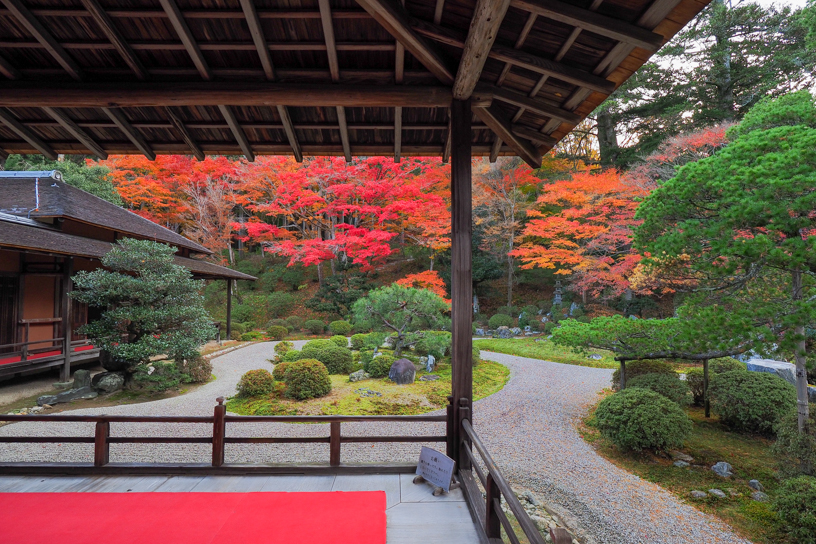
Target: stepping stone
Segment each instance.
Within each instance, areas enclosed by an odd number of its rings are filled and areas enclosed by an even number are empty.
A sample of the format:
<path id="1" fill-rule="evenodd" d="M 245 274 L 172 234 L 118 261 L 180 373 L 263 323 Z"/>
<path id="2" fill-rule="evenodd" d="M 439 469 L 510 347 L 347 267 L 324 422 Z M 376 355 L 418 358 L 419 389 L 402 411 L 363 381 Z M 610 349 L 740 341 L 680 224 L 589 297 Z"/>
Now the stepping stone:
<path id="1" fill-rule="evenodd" d="M 721 490 L 717 489 L 711 489 L 707 492 L 712 495 L 718 498 L 723 499 L 727 497 L 725 493 Z"/>
<path id="2" fill-rule="evenodd" d="M 698 499 L 705 498 L 709 495 L 705 492 L 697 490 L 691 491 L 691 497 Z"/>

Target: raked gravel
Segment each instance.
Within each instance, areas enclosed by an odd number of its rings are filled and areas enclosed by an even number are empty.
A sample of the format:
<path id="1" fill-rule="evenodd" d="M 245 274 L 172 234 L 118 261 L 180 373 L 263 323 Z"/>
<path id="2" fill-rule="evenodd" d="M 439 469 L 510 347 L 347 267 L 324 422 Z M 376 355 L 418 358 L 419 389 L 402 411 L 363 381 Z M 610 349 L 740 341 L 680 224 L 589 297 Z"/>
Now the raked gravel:
<path id="1" fill-rule="evenodd" d="M 718 520 L 691 507 L 657 486 L 623 471 L 601 457 L 580 437 L 575 426 L 590 405 L 597 401 L 598 392 L 609 384 L 612 370 L 573 366 L 482 351 L 484 357 L 502 363 L 511 369 L 511 379 L 503 390 L 476 403 L 474 407 L 474 426 L 512 485 L 533 491 L 566 516 L 589 541 L 606 544 L 650 544 L 747 543 Z M 147 403 L 70 411 L 74 414 L 143 415 L 211 415 L 216 397 L 234 395 L 238 378 L 249 369 L 272 368 L 266 360 L 274 355 L 274 343 L 256 343 L 213 359 L 215 380 L 185 395 Z M 227 445 L 227 463 L 256 462 L 328 462 L 328 444 L 288 445 Z M 208 444 L 111 445 L 111 462 L 208 462 L 212 451 Z M 1 462 L 37 461 L 92 462 L 92 444 L 3 444 L 0 453 Z M 418 450 L 415 444 L 343 444 L 342 462 L 415 461 Z M 227 436 L 328 436 L 328 424 L 243 424 L 227 424 Z M 93 436 L 93 424 L 21 422 L 0 427 L 0 436 Z M 205 436 L 212 431 L 203 424 L 140 424 L 112 423 L 111 436 Z M 444 434 L 444 424 L 343 423 L 343 435 L 412 434 Z"/>

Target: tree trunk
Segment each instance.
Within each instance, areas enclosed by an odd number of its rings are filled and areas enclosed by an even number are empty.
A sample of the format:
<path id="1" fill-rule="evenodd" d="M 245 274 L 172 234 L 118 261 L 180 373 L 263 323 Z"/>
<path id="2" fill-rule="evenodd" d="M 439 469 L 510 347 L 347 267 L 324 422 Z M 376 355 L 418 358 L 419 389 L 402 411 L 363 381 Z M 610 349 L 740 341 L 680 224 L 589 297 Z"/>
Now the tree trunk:
<path id="1" fill-rule="evenodd" d="M 612 118 L 611 112 L 605 109 L 600 112 L 597 117 L 598 131 L 598 138 L 601 161 L 602 165 L 610 165 L 615 163 L 618 157 L 620 150 L 617 138 L 616 126 Z"/>
<path id="2" fill-rule="evenodd" d="M 796 371 L 797 404 L 798 410 L 798 424 L 799 432 L 803 434 L 808 432 L 809 418 L 809 411 L 807 381 L 805 325 L 802 322 L 794 327 L 794 333 L 797 337 L 795 353 Z M 802 270 L 797 268 L 792 273 L 792 299 L 795 304 L 802 299 Z"/>
<path id="3" fill-rule="evenodd" d="M 508 260 L 507 289 L 507 306 L 512 308 L 512 299 L 513 277 L 513 259 L 508 254 Z"/>
<path id="4" fill-rule="evenodd" d="M 717 85 L 717 92 L 719 105 L 723 113 L 725 121 L 733 121 L 735 117 L 735 106 L 733 90 L 734 86 L 732 77 L 731 60 L 730 36 L 728 28 L 723 21 L 722 26 L 715 26 L 715 33 L 714 37 L 720 52 L 719 59 L 721 78 Z M 726 11 L 730 8 L 725 5 L 724 0 L 716 0 L 715 9 Z M 722 16 L 720 20 L 725 21 L 728 17 Z"/>

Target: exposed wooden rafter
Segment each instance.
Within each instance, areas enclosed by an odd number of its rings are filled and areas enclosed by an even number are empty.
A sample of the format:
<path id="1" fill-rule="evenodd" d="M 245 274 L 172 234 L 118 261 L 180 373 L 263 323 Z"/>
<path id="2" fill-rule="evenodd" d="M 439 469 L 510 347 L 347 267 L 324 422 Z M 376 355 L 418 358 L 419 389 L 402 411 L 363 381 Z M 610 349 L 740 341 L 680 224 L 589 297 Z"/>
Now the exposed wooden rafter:
<path id="1" fill-rule="evenodd" d="M 102 7 L 97 0 L 82 0 L 83 4 L 103 32 L 111 43 L 119 53 L 128 66 L 133 70 L 138 79 L 144 80 L 149 78 L 149 74 L 128 43 L 115 26 L 113 22 Z"/>
<path id="2" fill-rule="evenodd" d="M 531 128 L 515 124 L 512 124 L 510 128 L 513 133 L 518 136 L 542 145 L 550 149 L 556 145 L 557 141 L 550 136 L 539 132 Z"/>
<path id="3" fill-rule="evenodd" d="M 34 149 L 50 159 L 57 160 L 58 154 L 52 148 L 41 139 L 31 130 L 18 121 L 11 113 L 4 109 L 0 108 L 0 121 L 7 127 L 14 132 Z M 4 148 L 9 149 L 5 145 Z"/>
<path id="4" fill-rule="evenodd" d="M 175 114 L 170 107 L 165 107 L 164 110 L 170 121 L 181 135 L 182 139 L 192 153 L 199 161 L 203 161 L 206 158 L 204 152 L 179 116 Z"/>
<path id="5" fill-rule="evenodd" d="M 582 117 L 574 112 L 565 109 L 527 96 L 523 94 L 503 88 L 481 84 L 476 89 L 473 96 L 480 102 L 487 101 L 489 97 L 534 112 L 540 115 L 555 119 L 575 125 L 579 123 Z"/>
<path id="6" fill-rule="evenodd" d="M 20 0 L 0 0 L 6 7 L 13 16 L 33 35 L 72 78 L 80 81 L 83 77 L 83 73 L 80 67 L 57 41 L 53 36 L 23 4 Z"/>
<path id="7" fill-rule="evenodd" d="M 356 0 L 360 5 L 388 32 L 400 43 L 445 85 L 452 85 L 455 77 L 443 55 L 433 45 L 429 43 L 412 28 L 411 23 L 412 18 L 397 0 Z"/>
<path id="8" fill-rule="evenodd" d="M 107 159 L 108 155 L 100 145 L 88 134 L 63 112 L 56 108 L 44 107 L 43 110 L 86 147 L 93 155 L 102 160 Z"/>
<path id="9" fill-rule="evenodd" d="M 332 81 L 336 83 L 340 81 L 340 73 L 330 4 L 328 0 L 318 0 L 322 26 L 328 59 L 329 69 Z M 345 109 L 343 106 L 336 106 L 341 142 L 343 146 L 345 157 L 347 162 L 351 161 L 351 152 L 350 143 L 346 120 Z"/>
<path id="10" fill-rule="evenodd" d="M 465 100 L 469 98 L 481 76 L 485 63 L 497 37 L 499 28 L 510 4 L 510 0 L 478 0 L 473 15 L 467 37 L 464 44 L 463 53 L 458 68 L 452 91 L 454 99 Z"/>
<path id="11" fill-rule="evenodd" d="M 259 16 L 253 0 L 240 0 L 241 7 L 257 52 L 259 55 L 264 72 L 267 80 L 271 81 L 275 81 L 275 73 L 269 50 L 268 44 L 262 29 Z"/>
<path id="12" fill-rule="evenodd" d="M 395 107 L 394 132 L 394 162 L 400 162 L 401 158 L 402 132 L 402 107 Z"/>
<path id="13" fill-rule="evenodd" d="M 226 121 L 234 137 L 246 158 L 250 162 L 254 162 L 255 158 L 255 155 L 243 129 L 239 123 L 235 115 L 230 106 L 224 105 L 218 105 L 219 110 Z"/>
<path id="14" fill-rule="evenodd" d="M 277 110 L 282 122 L 287 138 L 288 139 L 294 156 L 297 162 L 302 162 L 303 160 L 302 150 L 299 142 L 296 136 L 292 122 L 287 109 L 285 106 L 278 105 Z"/>
<path id="15" fill-rule="evenodd" d="M 513 132 L 510 123 L 495 105 L 490 108 L 474 108 L 474 112 L 478 118 L 482 120 L 497 135 L 512 148 L 515 153 L 534 169 L 541 166 L 542 155 L 537 148 L 524 138 L 520 137 Z"/>
<path id="16" fill-rule="evenodd" d="M 20 72 L 9 62 L 4 58 L 0 55 L 0 73 L 4 76 L 9 79 L 15 80 L 20 78 L 21 76 Z"/>
<path id="17" fill-rule="evenodd" d="M 436 0 L 434 12 L 434 20 L 433 18 L 435 24 L 440 24 L 442 17 L 444 8 L 445 0 Z"/>
<path id="18" fill-rule="evenodd" d="M 103 107 L 102 110 L 136 147 L 143 154 L 150 160 L 155 160 L 156 154 L 145 140 L 141 133 L 131 124 L 120 109 Z"/>
<path id="19" fill-rule="evenodd" d="M 211 80 L 213 76 L 209 66 L 202 53 L 200 48 L 184 18 L 175 0 L 159 0 L 176 32 L 184 45 L 193 62 L 202 78 L 206 80 Z"/>
<path id="20" fill-rule="evenodd" d="M 347 162 L 351 162 L 352 158 L 348 128 L 345 112 L 345 108 L 341 106 L 337 106 L 336 108 L 341 139 L 341 143 L 344 151 L 344 157 Z"/>

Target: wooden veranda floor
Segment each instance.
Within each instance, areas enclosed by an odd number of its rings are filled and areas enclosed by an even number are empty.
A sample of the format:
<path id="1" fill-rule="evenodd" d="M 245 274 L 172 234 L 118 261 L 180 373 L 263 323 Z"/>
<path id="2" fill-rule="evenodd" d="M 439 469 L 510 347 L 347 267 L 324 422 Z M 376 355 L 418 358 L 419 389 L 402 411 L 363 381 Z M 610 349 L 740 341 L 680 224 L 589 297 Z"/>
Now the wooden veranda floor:
<path id="1" fill-rule="evenodd" d="M 0 476 L 0 492 L 7 493 L 79 492 L 98 493 L 125 492 L 317 492 L 340 491 L 385 491 L 387 503 L 387 544 L 423 543 L 469 544 L 479 542 L 477 531 L 461 490 L 452 490 L 450 494 L 434 498 L 429 484 L 412 484 L 413 474 L 367 474 L 362 475 L 210 476 L 104 476 L 92 477 L 50 476 L 46 477 L 26 476 Z"/>

